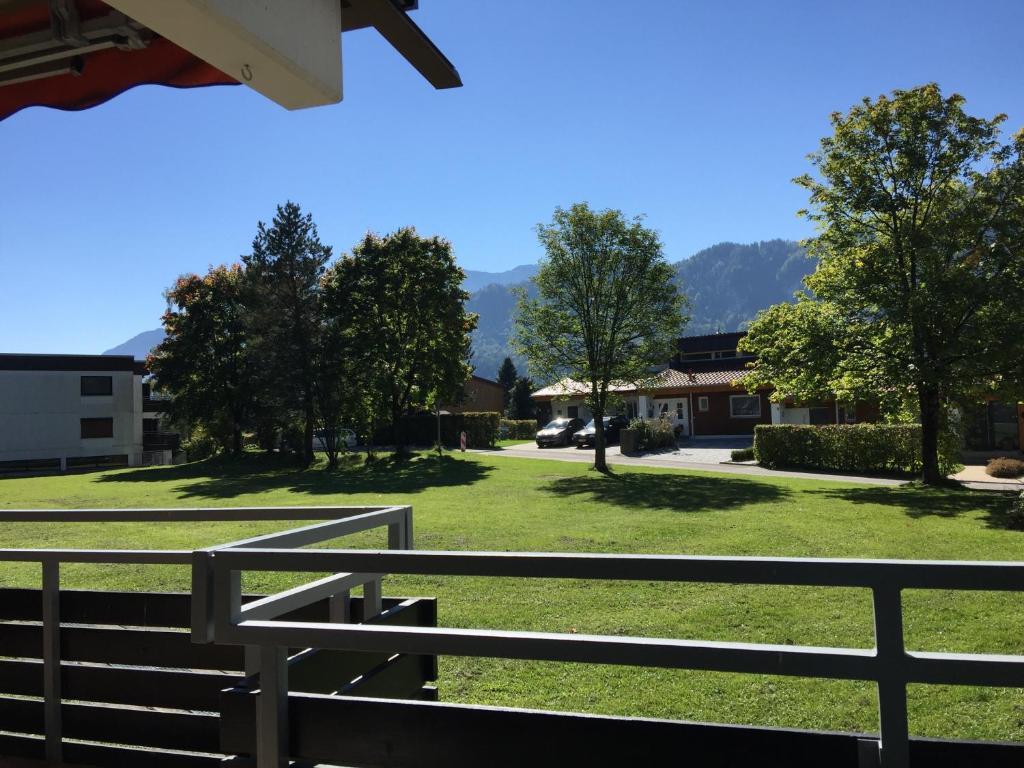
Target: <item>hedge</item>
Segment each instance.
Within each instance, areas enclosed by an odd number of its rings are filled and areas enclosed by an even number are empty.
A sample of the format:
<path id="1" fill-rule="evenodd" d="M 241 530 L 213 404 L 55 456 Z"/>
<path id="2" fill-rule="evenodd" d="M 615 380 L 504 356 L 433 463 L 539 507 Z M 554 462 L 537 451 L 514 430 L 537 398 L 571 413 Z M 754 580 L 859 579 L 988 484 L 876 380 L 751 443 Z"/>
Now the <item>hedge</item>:
<path id="1" fill-rule="evenodd" d="M 459 447 L 459 435 L 464 430 L 467 434 L 467 448 L 494 448 L 498 435 L 500 416 L 499 412 L 468 412 L 459 414 L 442 414 L 440 418 L 441 422 L 441 443 L 447 447 Z M 429 414 L 403 417 L 400 427 L 408 445 L 419 446 L 432 446 L 437 442 L 438 416 Z M 374 441 L 378 445 L 395 443 L 393 428 L 389 426 L 377 431 Z"/>
<path id="2" fill-rule="evenodd" d="M 499 435 L 501 439 L 515 439 L 530 440 L 534 439 L 538 430 L 538 425 L 536 421 L 532 419 L 528 419 L 518 420 L 501 418 L 499 425 Z"/>
<path id="3" fill-rule="evenodd" d="M 759 464 L 771 469 L 784 468 L 818 469 L 847 472 L 912 474 L 921 471 L 921 427 L 917 424 L 856 424 L 815 426 L 803 425 L 756 425 L 754 436 L 754 455 Z M 940 441 L 939 469 L 947 474 L 958 470 L 958 457 L 947 441 Z"/>

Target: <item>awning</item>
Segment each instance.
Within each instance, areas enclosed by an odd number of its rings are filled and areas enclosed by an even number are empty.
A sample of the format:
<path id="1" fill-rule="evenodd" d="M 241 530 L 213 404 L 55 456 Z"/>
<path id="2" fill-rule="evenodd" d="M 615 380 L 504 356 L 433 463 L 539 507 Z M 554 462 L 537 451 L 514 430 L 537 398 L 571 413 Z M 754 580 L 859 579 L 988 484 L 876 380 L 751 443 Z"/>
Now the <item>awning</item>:
<path id="1" fill-rule="evenodd" d="M 457 71 L 426 35 L 408 17 L 407 12 L 416 8 L 419 0 L 306 0 L 264 0 L 252 4 L 211 0 L 0 0 L 0 121 L 29 105 L 76 111 L 100 104 L 132 87 L 145 84 L 185 87 L 245 84 L 287 108 L 295 109 L 341 101 L 341 32 L 373 27 L 437 89 L 462 86 Z"/>
<path id="2" fill-rule="evenodd" d="M 54 33 L 48 0 L 27 2 L 0 0 L 0 54 L 10 54 L 0 61 L 0 120 L 28 106 L 45 106 L 66 110 L 81 110 L 100 104 L 137 85 L 156 84 L 181 88 L 214 85 L 235 85 L 236 80 L 168 40 L 141 29 L 99 0 L 81 0 L 68 6 L 78 11 L 78 36 L 70 45 L 58 38 L 69 33 L 67 27 Z M 18 68 L 19 58 L 23 61 L 32 60 L 31 66 Z"/>

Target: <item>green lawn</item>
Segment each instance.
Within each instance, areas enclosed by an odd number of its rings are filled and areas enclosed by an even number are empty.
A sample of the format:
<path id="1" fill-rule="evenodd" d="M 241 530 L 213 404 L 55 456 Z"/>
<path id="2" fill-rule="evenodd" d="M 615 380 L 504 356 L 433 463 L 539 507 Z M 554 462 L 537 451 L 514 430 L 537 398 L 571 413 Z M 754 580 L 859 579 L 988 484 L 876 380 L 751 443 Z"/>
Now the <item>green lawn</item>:
<path id="1" fill-rule="evenodd" d="M 1024 533 L 1003 526 L 1010 496 L 987 493 L 888 487 L 637 468 L 604 478 L 582 464 L 459 453 L 444 460 L 420 458 L 404 465 L 352 466 L 333 474 L 319 466 L 302 472 L 254 455 L 241 462 L 208 462 L 178 467 L 112 471 L 99 474 L 0 480 L 0 506 L 12 508 L 412 503 L 418 549 L 519 550 L 1009 560 L 1024 559 Z M 385 594 L 437 595 L 443 625 L 864 647 L 873 645 L 870 596 L 861 590 L 453 578 L 388 577 Z M 874 688 L 869 684 L 643 669 L 444 658 L 439 683 L 442 700 L 718 721 L 866 731 L 877 729 Z M 1008 593 L 906 593 L 907 638 L 910 649 L 1024 654 L 1024 600 Z M 6 524 L 0 527 L 0 547 L 185 548 L 231 540 L 282 525 L 221 523 L 168 525 Z M 912 687 L 911 730 L 919 735 L 1024 740 L 1024 690 Z M 188 572 L 170 567 L 65 566 L 64 585 L 96 588 L 187 589 Z M 0 563 L 0 585 L 37 585 L 38 568 Z M 288 576 L 262 574 L 246 583 L 250 589 L 270 589 L 293 583 Z M 384 546 L 383 531 L 344 540 L 341 545 Z"/>

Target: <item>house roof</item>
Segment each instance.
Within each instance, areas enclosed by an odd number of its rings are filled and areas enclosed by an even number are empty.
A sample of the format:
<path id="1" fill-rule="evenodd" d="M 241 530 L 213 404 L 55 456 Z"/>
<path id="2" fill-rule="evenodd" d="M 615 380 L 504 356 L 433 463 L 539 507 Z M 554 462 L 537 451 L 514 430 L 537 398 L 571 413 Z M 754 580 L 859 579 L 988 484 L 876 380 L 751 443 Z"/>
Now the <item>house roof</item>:
<path id="1" fill-rule="evenodd" d="M 614 383 L 610 386 L 610 391 L 620 393 L 639 392 L 677 392 L 681 390 L 697 390 L 711 388 L 731 387 L 742 374 L 744 361 L 739 361 L 740 365 L 723 365 L 733 361 L 708 361 L 719 364 L 717 368 L 709 369 L 681 371 L 669 368 L 655 374 L 649 381 L 638 385 L 624 382 Z M 540 400 L 571 396 L 582 396 L 587 393 L 588 385 L 566 378 L 532 393 L 531 398 Z"/>
<path id="2" fill-rule="evenodd" d="M 112 355 L 72 355 L 50 354 L 22 354 L 0 353 L 0 371 L 61 371 L 65 372 L 82 371 L 129 371 L 142 376 L 147 373 L 144 361 L 136 360 L 130 356 Z"/>

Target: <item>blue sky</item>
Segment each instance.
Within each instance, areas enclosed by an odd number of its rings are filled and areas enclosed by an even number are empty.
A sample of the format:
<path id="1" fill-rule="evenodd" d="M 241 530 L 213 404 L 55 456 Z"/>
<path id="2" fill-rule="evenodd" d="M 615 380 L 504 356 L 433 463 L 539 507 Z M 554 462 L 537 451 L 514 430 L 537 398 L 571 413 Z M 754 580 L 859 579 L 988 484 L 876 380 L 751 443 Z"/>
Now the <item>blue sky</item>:
<path id="1" fill-rule="evenodd" d="M 553 207 L 579 201 L 641 214 L 661 233 L 669 260 L 679 260 L 715 242 L 804 237 L 810 229 L 794 215 L 806 198 L 789 180 L 808 169 L 805 157 L 828 131 L 828 116 L 866 96 L 932 81 L 967 96 L 969 112 L 986 116 L 1005 111 L 1010 132 L 1024 126 L 1024 3 L 1019 0 L 774 0 L 607 2 L 603 0 L 423 0 L 414 17 L 457 65 L 466 87 L 435 92 L 371 29 L 344 35 L 345 100 L 338 105 L 291 113 L 240 86 L 192 90 L 140 87 L 92 110 L 73 114 L 33 108 L 0 122 L 0 352 L 97 353 L 159 323 L 165 289 L 177 275 L 236 260 L 250 246 L 257 220 L 271 218 L 277 203 L 291 198 L 313 213 L 324 241 L 345 252 L 367 229 L 385 232 L 406 224 L 450 238 L 463 267 L 499 271 L 541 257 L 533 226 L 550 218 Z"/>

